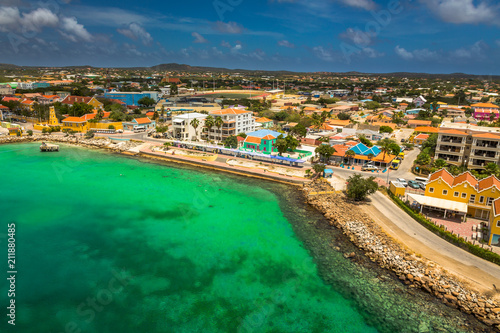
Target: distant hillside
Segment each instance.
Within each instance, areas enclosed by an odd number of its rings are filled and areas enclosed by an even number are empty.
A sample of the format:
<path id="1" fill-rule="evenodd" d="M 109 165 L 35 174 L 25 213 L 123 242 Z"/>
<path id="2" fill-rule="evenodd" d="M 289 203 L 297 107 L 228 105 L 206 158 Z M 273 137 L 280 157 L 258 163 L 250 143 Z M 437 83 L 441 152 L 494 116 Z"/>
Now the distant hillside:
<path id="1" fill-rule="evenodd" d="M 262 70 L 232 69 L 215 67 L 193 66 L 185 64 L 169 63 L 148 67 L 110 67 L 110 69 L 125 70 L 153 71 L 203 73 L 209 72 L 216 73 L 240 73 L 252 75 L 271 75 L 275 76 L 282 75 L 295 75 L 299 74 L 342 76 L 386 77 L 405 78 L 441 79 L 445 80 L 460 79 L 476 79 L 500 81 L 500 75 L 478 75 L 461 73 L 441 74 L 418 73 L 406 72 L 380 73 L 366 73 L 353 71 L 347 72 L 333 72 L 327 71 L 305 72 L 299 72 L 280 70 Z M 39 66 L 19 66 L 11 64 L 0 64 L 0 70 L 17 70 L 22 69 L 26 70 L 45 69 L 84 69 L 90 68 L 97 69 L 101 69 L 104 67 L 84 66 L 63 66 L 59 67 Z"/>
<path id="2" fill-rule="evenodd" d="M 231 73 L 269 73 L 292 74 L 297 72 L 295 72 L 280 70 L 273 71 L 267 70 L 256 70 L 236 69 L 220 68 L 214 67 L 192 66 L 184 64 L 170 63 L 166 64 L 162 64 L 150 67 L 152 70 L 161 71 L 167 71 L 190 72 L 198 72 Z"/>

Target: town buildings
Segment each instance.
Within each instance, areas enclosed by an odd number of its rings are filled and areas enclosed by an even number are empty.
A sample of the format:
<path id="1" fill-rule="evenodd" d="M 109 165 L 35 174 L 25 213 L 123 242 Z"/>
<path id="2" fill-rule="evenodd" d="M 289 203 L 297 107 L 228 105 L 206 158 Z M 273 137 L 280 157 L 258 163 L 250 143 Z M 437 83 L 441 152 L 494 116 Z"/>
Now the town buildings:
<path id="1" fill-rule="evenodd" d="M 196 141 L 201 139 L 201 135 L 203 132 L 203 128 L 205 124 L 205 119 L 209 116 L 205 114 L 195 113 L 187 113 L 185 114 L 177 115 L 173 117 L 172 122 L 172 129 L 174 138 L 183 140 Z M 193 126 L 193 119 L 197 119 L 198 123 L 197 127 Z"/>
<path id="2" fill-rule="evenodd" d="M 234 135 L 241 133 L 247 133 L 255 131 L 256 126 L 252 111 L 236 109 L 229 109 L 210 111 L 209 114 L 215 118 L 222 118 L 224 124 L 220 127 L 214 126 L 206 131 L 206 136 L 209 141 L 210 140 L 222 141 L 228 137 Z"/>
<path id="3" fill-rule="evenodd" d="M 139 106 L 138 101 L 145 97 L 152 98 L 155 102 L 158 102 L 160 93 L 156 91 L 131 92 L 122 92 L 112 91 L 110 92 L 105 92 L 104 95 L 105 98 L 116 99 L 121 101 L 128 105 Z"/>
<path id="4" fill-rule="evenodd" d="M 443 124 L 439 130 L 437 144 L 434 159 L 442 158 L 450 164 L 459 165 L 465 164 L 470 169 L 474 170 L 483 169 L 489 163 L 495 163 L 500 166 L 500 128 L 474 126 L 467 124 L 447 123 Z"/>

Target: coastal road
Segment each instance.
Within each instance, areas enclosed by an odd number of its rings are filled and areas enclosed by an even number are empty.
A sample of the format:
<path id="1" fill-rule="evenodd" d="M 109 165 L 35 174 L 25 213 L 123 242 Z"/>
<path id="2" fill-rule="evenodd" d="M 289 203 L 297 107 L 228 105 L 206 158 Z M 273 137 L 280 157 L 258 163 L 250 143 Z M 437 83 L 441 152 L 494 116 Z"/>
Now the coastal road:
<path id="1" fill-rule="evenodd" d="M 466 251 L 459 248 L 444 240 L 427 229 L 414 220 L 396 205 L 386 196 L 379 191 L 370 197 L 371 201 L 370 205 L 365 205 L 363 209 L 389 234 L 412 251 L 438 264 L 450 272 L 456 275 L 475 289 L 479 289 L 484 292 L 490 291 L 495 297 L 500 300 L 500 266 L 482 259 Z M 499 290 L 496 291 L 493 285 L 499 286 Z"/>

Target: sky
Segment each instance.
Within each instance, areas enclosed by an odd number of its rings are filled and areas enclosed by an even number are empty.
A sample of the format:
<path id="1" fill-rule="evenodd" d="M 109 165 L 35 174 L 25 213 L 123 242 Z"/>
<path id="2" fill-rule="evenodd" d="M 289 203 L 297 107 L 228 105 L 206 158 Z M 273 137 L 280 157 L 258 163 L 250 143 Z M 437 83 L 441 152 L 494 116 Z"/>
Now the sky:
<path id="1" fill-rule="evenodd" d="M 245 69 L 284 70 L 311 72 L 339 72 L 354 71 L 376 73 L 399 72 L 453 73 L 458 72 L 485 75 L 500 75 L 500 2 L 493 0 L 406 0 L 401 1 L 361 0 L 259 0 L 148 1 L 113 0 L 109 1 L 85 0 L 0 0 L 0 63 L 37 66 L 89 65 L 99 67 L 118 67 L 151 66 L 164 63 L 178 63 L 190 65 Z"/>

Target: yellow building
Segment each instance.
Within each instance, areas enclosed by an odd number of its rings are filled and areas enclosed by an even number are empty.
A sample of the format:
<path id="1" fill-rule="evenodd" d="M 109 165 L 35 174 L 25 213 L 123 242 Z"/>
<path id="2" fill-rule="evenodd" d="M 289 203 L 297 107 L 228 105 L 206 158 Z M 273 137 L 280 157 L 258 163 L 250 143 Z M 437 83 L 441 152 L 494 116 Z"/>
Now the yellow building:
<path id="1" fill-rule="evenodd" d="M 52 105 L 50 108 L 49 124 L 48 122 L 48 124 L 52 126 L 60 126 L 60 124 L 58 118 L 56 116 L 55 109 Z"/>
<path id="2" fill-rule="evenodd" d="M 500 181 L 493 175 L 478 181 L 469 171 L 453 177 L 446 169 L 442 169 L 430 175 L 428 183 L 425 192 L 425 196 L 462 203 L 467 205 L 467 214 L 475 218 L 489 221 L 490 229 L 490 237 L 489 242 L 491 243 L 493 239 L 493 234 L 500 235 L 500 226 L 498 225 L 500 218 L 496 213 L 500 214 L 500 197 Z M 495 205 L 498 205 L 498 210 L 495 211 Z"/>
<path id="3" fill-rule="evenodd" d="M 490 235 L 488 243 L 489 245 L 493 245 L 500 246 L 500 198 L 498 199 L 497 199 L 493 202 L 491 215 L 490 222 Z"/>

